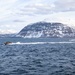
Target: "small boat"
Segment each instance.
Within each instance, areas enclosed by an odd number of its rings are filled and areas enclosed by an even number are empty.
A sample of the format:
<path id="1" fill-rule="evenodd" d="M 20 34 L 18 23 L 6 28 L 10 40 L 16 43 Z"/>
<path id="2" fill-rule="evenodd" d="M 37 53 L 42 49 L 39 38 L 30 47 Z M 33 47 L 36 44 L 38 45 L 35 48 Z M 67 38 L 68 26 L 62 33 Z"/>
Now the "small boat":
<path id="1" fill-rule="evenodd" d="M 13 42 L 11 42 L 8 41 L 3 44 L 8 45 L 12 43 Z"/>

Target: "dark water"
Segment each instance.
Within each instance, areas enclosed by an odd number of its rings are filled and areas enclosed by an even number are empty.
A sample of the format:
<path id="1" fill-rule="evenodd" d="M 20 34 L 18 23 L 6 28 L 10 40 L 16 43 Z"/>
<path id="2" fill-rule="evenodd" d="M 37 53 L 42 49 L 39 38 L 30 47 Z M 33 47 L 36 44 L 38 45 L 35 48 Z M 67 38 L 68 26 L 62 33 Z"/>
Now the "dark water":
<path id="1" fill-rule="evenodd" d="M 31 39 L 15 38 L 0 38 L 0 75 L 75 75 L 75 45 L 74 41 L 73 43 L 55 43 L 58 42 L 70 42 L 68 41 L 72 39 L 70 38 L 61 39 L 57 38 L 53 38 L 49 39 L 50 38 L 42 39 L 43 38 L 37 39 Z M 26 42 L 56 42 L 52 44 L 53 43 L 35 44 L 16 44 L 16 42 L 19 42 L 17 41 L 25 43 Z M 15 44 L 11 45 L 3 45 L 2 43 L 6 41 L 10 41 L 15 42 Z"/>

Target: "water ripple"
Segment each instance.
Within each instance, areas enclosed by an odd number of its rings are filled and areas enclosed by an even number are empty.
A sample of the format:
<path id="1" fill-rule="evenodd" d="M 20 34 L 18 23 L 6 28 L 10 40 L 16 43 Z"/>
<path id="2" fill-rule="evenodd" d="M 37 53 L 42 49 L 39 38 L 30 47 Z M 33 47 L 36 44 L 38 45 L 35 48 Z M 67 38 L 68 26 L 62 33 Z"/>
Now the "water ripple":
<path id="1" fill-rule="evenodd" d="M 10 45 L 6 46 L 0 45 L 0 75 L 75 75 L 75 44 L 40 44 L 40 45 L 38 44 L 36 45 Z"/>

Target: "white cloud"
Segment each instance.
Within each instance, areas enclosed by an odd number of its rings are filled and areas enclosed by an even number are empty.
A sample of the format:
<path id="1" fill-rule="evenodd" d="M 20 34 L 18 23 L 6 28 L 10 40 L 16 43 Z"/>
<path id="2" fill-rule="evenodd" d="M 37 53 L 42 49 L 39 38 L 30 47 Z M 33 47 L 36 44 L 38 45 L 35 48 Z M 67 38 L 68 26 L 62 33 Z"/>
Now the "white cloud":
<path id="1" fill-rule="evenodd" d="M 75 1 L 73 0 L 0 0 L 0 29 L 5 30 L 13 29 L 18 32 L 25 26 L 28 24 L 36 22 L 45 20 L 48 21 L 46 20 L 50 21 L 66 23 L 68 24 L 75 25 L 74 18 L 75 20 Z"/>

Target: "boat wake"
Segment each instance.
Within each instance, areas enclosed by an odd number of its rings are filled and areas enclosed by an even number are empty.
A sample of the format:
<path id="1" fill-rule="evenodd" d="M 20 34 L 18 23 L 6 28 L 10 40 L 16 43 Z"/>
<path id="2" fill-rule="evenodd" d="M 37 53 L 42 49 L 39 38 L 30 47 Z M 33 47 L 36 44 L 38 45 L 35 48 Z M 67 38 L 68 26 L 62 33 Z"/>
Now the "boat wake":
<path id="1" fill-rule="evenodd" d="M 17 43 L 13 43 L 9 45 L 26 45 L 35 44 L 33 45 L 38 44 L 63 44 L 67 43 L 65 44 L 75 43 L 75 42 L 28 42 L 24 43 L 20 42 L 15 42 Z"/>

